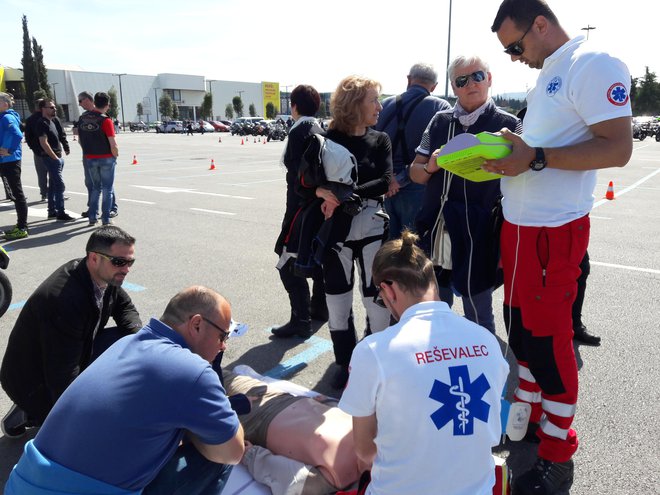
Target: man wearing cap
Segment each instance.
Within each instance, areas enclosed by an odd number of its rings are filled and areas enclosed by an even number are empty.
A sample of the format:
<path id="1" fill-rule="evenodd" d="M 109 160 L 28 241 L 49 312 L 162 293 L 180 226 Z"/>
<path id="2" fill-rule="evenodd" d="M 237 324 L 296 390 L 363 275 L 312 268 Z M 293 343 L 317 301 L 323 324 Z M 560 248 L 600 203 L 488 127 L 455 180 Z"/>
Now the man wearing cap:
<path id="1" fill-rule="evenodd" d="M 5 488 L 5 494 L 93 494 L 101 493 L 126 495 L 172 493 L 208 495 L 221 493 L 234 464 L 239 462 L 244 452 L 243 430 L 211 363 L 219 352 L 224 350 L 233 324 L 229 302 L 217 292 L 202 286 L 194 286 L 183 290 L 171 299 L 160 319 L 153 319 L 137 333 L 120 340 L 98 358 L 62 395 L 34 440 L 29 441 Z"/>

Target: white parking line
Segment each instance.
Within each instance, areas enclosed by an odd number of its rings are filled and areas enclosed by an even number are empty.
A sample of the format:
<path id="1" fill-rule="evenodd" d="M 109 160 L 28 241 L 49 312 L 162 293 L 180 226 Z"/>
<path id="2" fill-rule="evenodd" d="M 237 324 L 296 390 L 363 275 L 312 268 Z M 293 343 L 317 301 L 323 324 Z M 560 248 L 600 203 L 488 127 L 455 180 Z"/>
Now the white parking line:
<path id="1" fill-rule="evenodd" d="M 192 210 L 201 212 L 217 214 L 224 215 L 228 215 L 232 216 L 236 215 L 235 213 L 220 211 L 206 209 L 194 208 L 189 208 Z"/>
<path id="2" fill-rule="evenodd" d="M 592 261 L 590 259 L 590 264 L 600 266 L 611 268 L 616 268 L 653 274 L 660 274 L 660 270 L 623 265 L 608 263 Z"/>
<path id="3" fill-rule="evenodd" d="M 119 201 L 124 202 L 131 202 L 150 205 L 155 205 L 156 203 L 154 202 L 138 200 L 123 198 L 118 198 Z"/>

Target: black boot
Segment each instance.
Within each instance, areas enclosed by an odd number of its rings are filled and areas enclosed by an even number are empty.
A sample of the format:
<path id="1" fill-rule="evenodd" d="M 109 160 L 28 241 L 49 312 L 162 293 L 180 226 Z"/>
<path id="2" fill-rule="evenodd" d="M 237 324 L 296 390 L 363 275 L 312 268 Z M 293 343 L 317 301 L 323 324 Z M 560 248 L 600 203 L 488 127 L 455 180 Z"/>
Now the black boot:
<path id="1" fill-rule="evenodd" d="M 335 357 L 335 361 L 339 368 L 332 377 L 330 385 L 335 389 L 339 390 L 345 388 L 349 374 L 348 369 L 353 350 L 357 343 L 355 328 L 351 312 L 348 323 L 348 329 L 344 330 L 335 330 L 330 332 L 333 344 L 333 348 Z"/>
<path id="2" fill-rule="evenodd" d="M 311 320 L 301 320 L 295 317 L 292 312 L 292 317 L 290 321 L 285 324 L 279 326 L 275 326 L 270 328 L 271 333 L 276 337 L 281 338 L 291 337 L 296 335 L 303 338 L 308 338 L 312 335 L 311 326 Z"/>
<path id="3" fill-rule="evenodd" d="M 585 325 L 580 323 L 574 326 L 574 334 L 573 339 L 582 343 L 586 345 L 595 346 L 600 346 L 601 341 L 601 337 L 589 333 Z"/>
<path id="4" fill-rule="evenodd" d="M 328 307 L 327 307 L 324 284 L 322 276 L 316 275 L 313 278 L 312 293 L 310 307 L 310 315 L 312 319 L 323 322 L 327 322 L 329 317 Z"/>
<path id="5" fill-rule="evenodd" d="M 532 469 L 521 475 L 514 483 L 514 489 L 516 494 L 521 495 L 549 495 L 567 492 L 573 482 L 574 470 L 573 459 L 563 463 L 553 462 L 538 457 L 536 462 Z"/>

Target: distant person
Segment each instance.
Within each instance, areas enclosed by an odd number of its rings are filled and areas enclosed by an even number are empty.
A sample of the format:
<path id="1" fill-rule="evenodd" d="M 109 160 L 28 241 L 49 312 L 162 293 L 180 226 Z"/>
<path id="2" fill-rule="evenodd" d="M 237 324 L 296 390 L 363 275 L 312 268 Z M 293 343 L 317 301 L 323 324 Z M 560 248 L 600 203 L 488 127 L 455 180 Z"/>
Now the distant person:
<path id="1" fill-rule="evenodd" d="M 437 166 L 437 157 L 441 147 L 454 137 L 466 133 L 476 134 L 483 131 L 497 132 L 505 127 L 513 131 L 519 127 L 519 119 L 497 107 L 489 95 L 492 79 L 488 64 L 481 57 L 460 55 L 451 60 L 448 70 L 452 89 L 457 99 L 454 107 L 437 113 L 427 127 L 416 151 L 416 157 L 410 168 L 410 178 L 417 183 L 426 185 L 422 206 L 416 219 L 416 229 L 421 237 L 421 246 L 434 263 L 440 288 L 440 298 L 452 307 L 454 292 L 461 295 L 465 317 L 495 333 L 495 321 L 492 303 L 492 293 L 497 284 L 497 272 L 499 260 L 499 239 L 492 210 L 497 211 L 501 194 L 498 180 L 475 182 L 461 178 Z M 450 237 L 450 254 L 443 256 L 444 236 Z"/>
<path id="2" fill-rule="evenodd" d="M 94 94 L 94 108 L 83 113 L 79 121 L 79 137 L 87 169 L 92 186 L 88 212 L 89 226 L 97 225 L 97 214 L 99 202 L 99 197 L 102 193 L 101 221 L 104 226 L 111 223 L 110 216 L 112 205 L 112 195 L 116 162 L 119 153 L 112 121 L 106 114 L 109 107 L 109 94 L 101 92 Z"/>
<path id="3" fill-rule="evenodd" d="M 188 122 L 187 126 L 186 127 L 187 131 L 187 135 L 193 136 L 193 129 L 192 122 Z"/>
<path id="4" fill-rule="evenodd" d="M 350 377 L 339 404 L 340 409 L 353 416 L 353 437 L 358 458 L 371 468 L 371 481 L 366 491 L 368 495 L 391 494 L 490 494 L 496 480 L 491 448 L 499 443 L 501 433 L 500 400 L 509 369 L 496 338 L 485 329 L 457 315 L 439 298 L 433 264 L 415 244 L 417 236 L 405 230 L 401 238 L 386 242 L 378 251 L 373 261 L 372 276 L 378 291 L 378 301 L 388 308 L 397 323 L 381 332 L 368 336 L 356 346 L 351 360 Z"/>
<path id="5" fill-rule="evenodd" d="M 43 98 L 39 98 L 35 103 L 34 112 L 25 121 L 25 141 L 32 151 L 34 158 L 34 167 L 37 173 L 37 181 L 39 185 L 39 192 L 41 195 L 41 201 L 48 201 L 48 169 L 44 163 L 43 156 L 44 152 L 39 142 L 38 129 L 38 125 L 42 117 L 39 106 Z M 59 118 L 56 115 L 53 119 L 62 146 L 67 154 L 70 152 L 69 143 Z M 55 217 L 55 210 L 48 210 L 49 216 Z M 64 195 L 64 202 L 70 198 Z"/>
<path id="6" fill-rule="evenodd" d="M 129 295 L 120 287 L 134 262 L 134 238 L 114 225 L 95 229 L 87 242 L 85 258 L 72 260 L 61 266 L 42 283 L 26 301 L 10 334 L 0 370 L 0 383 L 14 405 L 0 423 L 6 437 L 21 437 L 28 427 L 41 425 L 58 398 L 77 376 L 114 340 L 137 331 L 142 323 Z M 105 328 L 111 316 L 118 327 Z"/>
<path id="7" fill-rule="evenodd" d="M 88 218 L 89 214 L 89 206 L 92 190 L 91 191 L 92 185 L 88 170 L 87 160 L 83 154 L 82 158 L 85 181 L 85 185 L 88 194 L 87 205 L 87 209 L 80 215 L 84 218 Z M 78 96 L 78 104 L 86 111 L 90 111 L 94 109 L 94 98 L 92 94 L 86 91 L 82 91 Z M 110 218 L 115 218 L 118 214 L 118 207 L 115 192 L 113 186 L 112 193 L 112 205 L 110 213 Z M 74 136 L 78 136 L 79 133 L 78 128 L 80 119 L 73 123 L 73 132 Z"/>
<path id="8" fill-rule="evenodd" d="M 298 254 L 300 225 L 306 209 L 316 198 L 314 191 L 307 191 L 299 185 L 299 170 L 307 139 L 311 134 L 322 132 L 318 122 L 314 116 L 318 110 L 320 103 L 320 96 L 316 89 L 309 85 L 297 85 L 290 94 L 292 111 L 295 124 L 291 127 L 282 160 L 286 170 L 286 206 L 281 230 L 275 245 L 275 252 L 280 256 L 277 267 L 281 281 L 288 295 L 291 310 L 289 322 L 271 328 L 272 334 L 277 337 L 289 337 L 295 335 L 304 338 L 311 336 L 311 318 L 321 321 L 328 321 L 328 311 L 322 273 L 319 269 L 313 277 L 313 285 L 311 299 L 307 279 L 294 274 L 294 263 Z"/>
<path id="9" fill-rule="evenodd" d="M 327 303 L 329 312 L 329 325 L 337 367 L 330 384 L 337 389 L 343 389 L 348 378 L 348 366 L 357 338 L 353 315 L 352 305 L 356 265 L 359 271 L 361 298 L 367 314 L 368 333 L 382 331 L 389 324 L 389 314 L 385 309 L 373 303 L 373 297 L 378 291 L 371 278 L 371 268 L 373 257 L 387 235 L 386 228 L 386 215 L 383 211 L 383 198 L 388 189 L 392 174 L 391 142 L 387 134 L 373 129 L 377 122 L 382 107 L 379 100 L 380 84 L 373 79 L 352 75 L 343 79 L 336 88 L 331 101 L 331 111 L 333 118 L 326 134 L 327 138 L 344 147 L 355 157 L 357 165 L 357 184 L 353 190 L 360 200 L 360 212 L 349 211 L 339 206 L 340 202 L 330 189 L 321 187 L 316 188 L 316 195 L 324 200 L 321 207 L 323 214 L 332 222 L 322 260 Z"/>
<path id="10" fill-rule="evenodd" d="M 230 305 L 221 295 L 204 287 L 195 286 L 185 289 L 171 299 L 159 321 L 154 318 L 137 333 L 120 340 L 98 358 L 61 396 L 35 438 L 27 443 L 23 455 L 13 470 L 5 487 L 5 495 L 46 494 L 56 493 L 146 495 L 166 494 L 205 495 L 221 494 L 234 464 L 239 462 L 244 452 L 243 430 L 210 363 L 226 343 L 232 321 Z"/>
<path id="11" fill-rule="evenodd" d="M 404 228 L 414 229 L 416 215 L 421 207 L 424 191 L 424 185 L 412 183 L 409 177 L 409 167 L 415 157 L 415 149 L 419 145 L 423 133 L 432 118 L 438 111 L 449 109 L 451 105 L 446 101 L 431 95 L 437 85 L 437 72 L 431 64 L 417 63 L 411 67 L 407 76 L 407 90 L 402 94 L 385 99 L 375 130 L 387 132 L 392 143 L 393 175 L 384 204 L 389 217 L 389 239 L 394 239 L 399 237 Z"/>
<path id="12" fill-rule="evenodd" d="M 518 363 L 520 380 L 514 396 L 515 400 L 532 404 L 529 432 L 536 428 L 540 442 L 536 461 L 532 469 L 516 477 L 513 490 L 522 495 L 565 493 L 574 479 L 574 455 L 578 448 L 578 435 L 572 427 L 578 399 L 578 368 L 573 346 L 572 311 L 580 269 L 589 242 L 590 220 L 597 169 L 626 166 L 632 153 L 632 135 L 630 95 L 631 76 L 625 63 L 602 51 L 597 51 L 581 36 L 571 39 L 547 3 L 542 0 L 503 0 L 491 27 L 509 58 L 540 70 L 536 85 L 527 95 L 528 105 L 521 136 L 504 130 L 502 135 L 512 142 L 512 153 L 503 159 L 488 161 L 483 169 L 501 176 L 504 220 L 501 237 L 501 254 L 504 277 L 504 315 L 509 331 L 509 341 Z"/>
<path id="13" fill-rule="evenodd" d="M 14 101 L 13 96 L 8 93 L 0 92 L 0 174 L 7 183 L 14 199 L 17 218 L 17 225 L 10 230 L 4 232 L 4 239 L 9 240 L 20 239 L 28 236 L 27 216 L 28 212 L 27 201 L 22 188 L 21 177 L 22 142 L 23 136 L 21 129 L 21 119 L 17 112 L 12 109 Z"/>
<path id="14" fill-rule="evenodd" d="M 62 154 L 69 154 L 69 146 L 58 130 L 55 122 L 56 116 L 56 106 L 54 100 L 47 98 L 41 101 L 39 105 L 41 110 L 42 118 L 34 128 L 35 134 L 38 138 L 41 146 L 43 161 L 48 170 L 49 183 L 48 188 L 48 218 L 55 218 L 60 221 L 71 221 L 75 219 L 66 213 L 64 205 L 64 194 L 65 186 L 62 173 L 64 164 Z"/>

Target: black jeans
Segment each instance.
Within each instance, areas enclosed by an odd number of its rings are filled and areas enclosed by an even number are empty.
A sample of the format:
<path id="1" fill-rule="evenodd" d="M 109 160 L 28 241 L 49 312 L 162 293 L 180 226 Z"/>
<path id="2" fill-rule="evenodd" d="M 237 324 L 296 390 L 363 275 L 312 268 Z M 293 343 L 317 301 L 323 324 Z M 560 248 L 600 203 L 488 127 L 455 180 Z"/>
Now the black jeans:
<path id="1" fill-rule="evenodd" d="M 21 161 L 19 160 L 14 162 L 8 162 L 0 164 L 0 174 L 6 181 L 14 197 L 14 201 L 17 215 L 17 226 L 21 229 L 27 229 L 27 216 L 28 210 L 26 198 L 23 192 L 21 180 Z"/>

